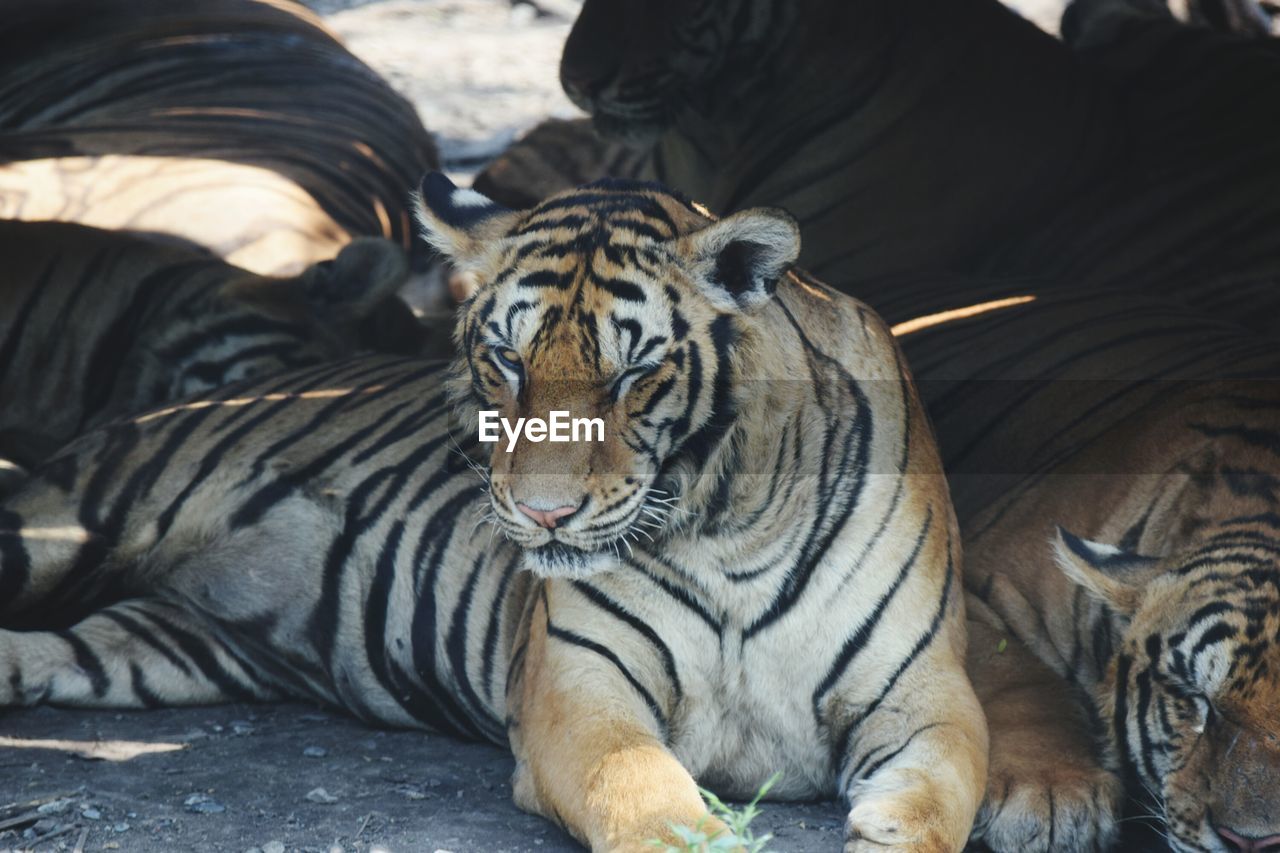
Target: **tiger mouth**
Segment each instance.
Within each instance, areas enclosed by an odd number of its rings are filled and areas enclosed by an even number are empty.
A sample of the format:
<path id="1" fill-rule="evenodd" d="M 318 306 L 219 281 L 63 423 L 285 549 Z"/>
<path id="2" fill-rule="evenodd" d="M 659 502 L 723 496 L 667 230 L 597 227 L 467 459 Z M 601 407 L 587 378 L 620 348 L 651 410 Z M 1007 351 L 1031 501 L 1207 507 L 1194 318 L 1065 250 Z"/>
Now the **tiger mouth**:
<path id="1" fill-rule="evenodd" d="M 600 552 L 588 551 L 563 542 L 553 540 L 543 545 L 525 549 L 525 566 L 533 573 L 543 577 L 562 577 L 579 578 L 588 576 L 605 568 L 606 556 Z"/>
<path id="2" fill-rule="evenodd" d="M 642 147 L 653 144 L 671 124 L 669 111 L 659 107 L 642 110 L 626 108 L 601 103 L 596 105 L 592 118 L 593 125 L 602 136 L 619 141 L 631 146 Z"/>

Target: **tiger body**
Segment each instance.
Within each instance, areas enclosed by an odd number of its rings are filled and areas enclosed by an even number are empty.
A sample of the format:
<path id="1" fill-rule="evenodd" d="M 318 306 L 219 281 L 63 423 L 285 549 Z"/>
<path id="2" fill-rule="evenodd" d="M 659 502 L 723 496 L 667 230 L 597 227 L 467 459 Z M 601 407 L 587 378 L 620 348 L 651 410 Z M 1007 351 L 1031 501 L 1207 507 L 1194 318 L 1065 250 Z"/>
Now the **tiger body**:
<path id="1" fill-rule="evenodd" d="M 970 674 L 989 714 L 992 742 L 989 799 L 977 821 L 996 849 L 1086 849 L 1115 836 L 1120 778 L 1164 820 L 1173 850 L 1243 851 L 1277 841 L 1275 778 L 1280 772 L 1280 592 L 1276 585 L 1280 532 L 1277 508 L 1280 362 L 1271 343 L 1168 304 L 1132 296 L 1060 295 L 1034 281 L 971 285 L 923 280 L 888 297 L 890 316 L 901 318 L 1025 296 L 1037 298 L 938 324 L 899 328 L 939 434 L 966 545 L 965 584 L 972 594 Z M 1003 658 L 1029 648 L 1053 674 L 1002 671 Z M 1048 763 L 1028 747 L 1065 743 Z M 1018 644 L 996 653 L 1002 635 Z"/>
<path id="2" fill-rule="evenodd" d="M 331 258 L 350 240 L 362 236 L 385 237 L 410 250 L 412 233 L 406 188 L 437 161 L 435 146 L 409 103 L 341 45 L 314 14 L 287 0 L 48 0 L 11 9 L 0 45 L 0 129 L 0 216 L 32 220 L 53 219 L 167 235 L 201 245 L 235 264 L 263 274 L 297 274 L 308 264 Z"/>
<path id="3" fill-rule="evenodd" d="M 599 186 L 553 198 L 526 215 L 504 212 L 438 182 L 424 187 L 423 216 L 431 239 L 480 282 L 459 320 L 460 358 L 453 366 L 369 355 L 229 389 L 120 422 L 77 440 L 0 507 L 0 600 L 8 602 L 0 635 L 2 702 L 125 707 L 305 695 L 379 724 L 422 727 L 513 746 L 516 803 L 559 822 L 594 849 L 642 850 L 677 824 L 706 819 L 694 777 L 732 795 L 750 795 L 777 769 L 776 797 L 841 796 L 850 807 L 849 849 L 960 850 L 984 784 L 985 724 L 964 676 L 958 540 L 933 444 L 909 376 L 883 323 L 862 305 L 783 270 L 796 251 L 794 226 L 779 214 L 751 211 L 717 223 L 656 188 Z M 604 442 L 485 448 L 475 439 L 474 408 L 527 414 L 562 407 L 605 419 Z M 576 489 L 586 493 L 571 514 L 556 509 Z"/>
<path id="4" fill-rule="evenodd" d="M 394 294 L 409 272 L 401 249 L 389 242 L 368 237 L 348 247 L 336 260 L 307 269 L 298 277 L 275 279 L 252 274 L 199 250 L 159 245 L 139 238 L 65 223 L 0 221 L 0 251 L 9 263 L 0 290 L 0 456 L 27 467 L 80 434 L 109 420 L 238 381 L 285 371 L 370 348 L 415 352 L 420 334 L 410 311 Z"/>

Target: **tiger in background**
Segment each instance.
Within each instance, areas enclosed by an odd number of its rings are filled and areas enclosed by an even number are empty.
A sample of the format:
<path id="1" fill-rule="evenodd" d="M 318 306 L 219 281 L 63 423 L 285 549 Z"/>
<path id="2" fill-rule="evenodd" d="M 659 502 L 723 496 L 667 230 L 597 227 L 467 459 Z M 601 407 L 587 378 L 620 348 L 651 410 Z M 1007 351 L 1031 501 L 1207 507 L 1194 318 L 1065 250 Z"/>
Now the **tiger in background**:
<path id="1" fill-rule="evenodd" d="M 268 278 L 235 267 L 201 250 L 159 245 L 137 237 L 65 223 L 0 222 L 0 255 L 7 261 L 0 287 L 0 478 L 11 480 L 84 431 L 117 418 L 236 381 L 273 374 L 369 350 L 414 354 L 426 348 L 425 331 L 395 294 L 409 273 L 405 255 L 397 245 L 379 238 L 360 238 L 346 246 L 335 259 L 314 265 L 292 278 Z"/>
<path id="2" fill-rule="evenodd" d="M 635 0 L 587 0 L 565 47 L 561 70 L 563 86 L 612 146 L 598 141 L 584 123 L 523 139 L 479 179 L 488 191 L 508 201 L 554 184 L 557 169 L 566 185 L 599 177 L 621 163 L 629 176 L 656 178 L 719 210 L 759 204 L 782 206 L 796 214 L 805 236 L 804 265 L 828 283 L 876 304 L 872 284 L 924 269 L 998 278 L 1032 275 L 1075 289 L 1134 290 L 1171 298 L 1269 334 L 1280 311 L 1280 269 L 1272 237 L 1280 228 L 1280 162 L 1273 156 L 1280 92 L 1280 42 L 1241 38 L 1179 23 L 1157 1 L 1077 0 L 1063 25 L 1067 45 L 1054 40 L 991 0 L 725 0 L 656 4 Z M 639 162 L 618 158 L 628 139 L 646 152 Z M 573 144 L 574 154 L 551 148 Z"/>
<path id="3" fill-rule="evenodd" d="M 1093 850 L 1117 839 L 1122 779 L 1162 825 L 1160 832 L 1174 851 L 1262 851 L 1280 845 L 1280 391 L 1280 359 L 1274 341 L 1137 294 L 1064 294 L 1061 286 L 1034 280 L 985 281 L 921 276 L 878 294 L 913 369 L 939 438 L 966 549 L 965 584 L 970 594 L 970 673 L 988 716 L 992 745 L 987 799 L 975 830 L 995 851 Z M 1165 849 L 1131 825 L 1117 850 Z M 1028 648 L 1044 665 L 1026 661 Z"/>
<path id="4" fill-rule="evenodd" d="M 410 250 L 412 234 L 407 188 L 438 162 L 435 146 L 410 104 L 342 45 L 309 10 L 289 0 L 40 0 L 7 4 L 0 39 L 0 216 L 13 219 L 73 221 L 104 228 L 171 235 L 203 246 L 236 265 L 264 274 L 295 275 L 312 263 L 333 257 L 342 246 L 357 236 L 383 236 Z"/>
<path id="5" fill-rule="evenodd" d="M 840 797 L 849 807 L 847 850 L 957 851 L 964 845 L 984 785 L 986 724 L 965 675 L 958 537 L 928 424 L 889 331 L 868 308 L 787 269 L 800 250 L 795 222 L 779 211 L 754 208 L 717 221 L 657 186 L 603 183 L 554 197 L 527 213 L 509 212 L 435 174 L 422 183 L 423 231 L 478 287 L 461 308 L 454 365 L 370 355 L 225 389 L 95 430 L 57 454 L 0 507 L 0 703 L 130 708 L 294 696 L 319 699 L 371 722 L 511 743 L 516 803 L 559 823 L 594 850 L 645 851 L 675 823 L 722 828 L 706 814 L 694 777 L 730 796 L 750 796 L 777 769 L 772 797 Z M 559 409 L 604 420 L 603 441 L 481 446 L 474 427 L 478 408 L 524 418 Z M 475 535 L 487 519 L 503 536 Z"/>

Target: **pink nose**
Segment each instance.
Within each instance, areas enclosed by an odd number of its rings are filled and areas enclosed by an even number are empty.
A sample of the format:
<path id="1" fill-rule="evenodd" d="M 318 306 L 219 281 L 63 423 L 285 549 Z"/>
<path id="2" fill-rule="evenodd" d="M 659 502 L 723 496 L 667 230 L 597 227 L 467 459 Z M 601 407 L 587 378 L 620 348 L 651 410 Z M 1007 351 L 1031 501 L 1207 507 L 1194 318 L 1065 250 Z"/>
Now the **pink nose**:
<path id="1" fill-rule="evenodd" d="M 1216 832 L 1226 843 L 1229 850 L 1245 853 L 1263 853 L 1263 851 L 1280 851 L 1280 834 L 1269 836 L 1265 838 L 1248 838 L 1224 827 L 1215 827 Z"/>
<path id="2" fill-rule="evenodd" d="M 549 510 L 541 510 L 535 509 L 523 503 L 515 504 L 519 510 L 541 527 L 548 529 L 555 529 L 559 520 L 571 515 L 578 510 L 580 505 L 565 505 Z"/>

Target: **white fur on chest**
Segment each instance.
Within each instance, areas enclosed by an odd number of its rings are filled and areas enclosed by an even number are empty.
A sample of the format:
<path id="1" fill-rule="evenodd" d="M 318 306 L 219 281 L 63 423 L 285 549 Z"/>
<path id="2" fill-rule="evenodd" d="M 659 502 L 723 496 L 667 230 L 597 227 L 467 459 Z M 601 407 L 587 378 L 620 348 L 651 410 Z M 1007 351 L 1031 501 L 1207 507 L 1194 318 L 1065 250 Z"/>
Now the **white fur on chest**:
<path id="1" fill-rule="evenodd" d="M 830 795 L 834 789 L 834 769 L 829 748 L 813 715 L 808 677 L 796 677 L 805 664 L 794 654 L 775 655 L 756 642 L 747 646 L 748 659 L 744 660 L 738 638 L 727 636 L 719 654 L 709 653 L 687 675 L 684 700 L 670 722 L 670 744 L 679 759 L 699 782 L 725 796 L 749 799 L 775 772 L 783 773 L 770 796 L 784 798 L 805 798 Z"/>

